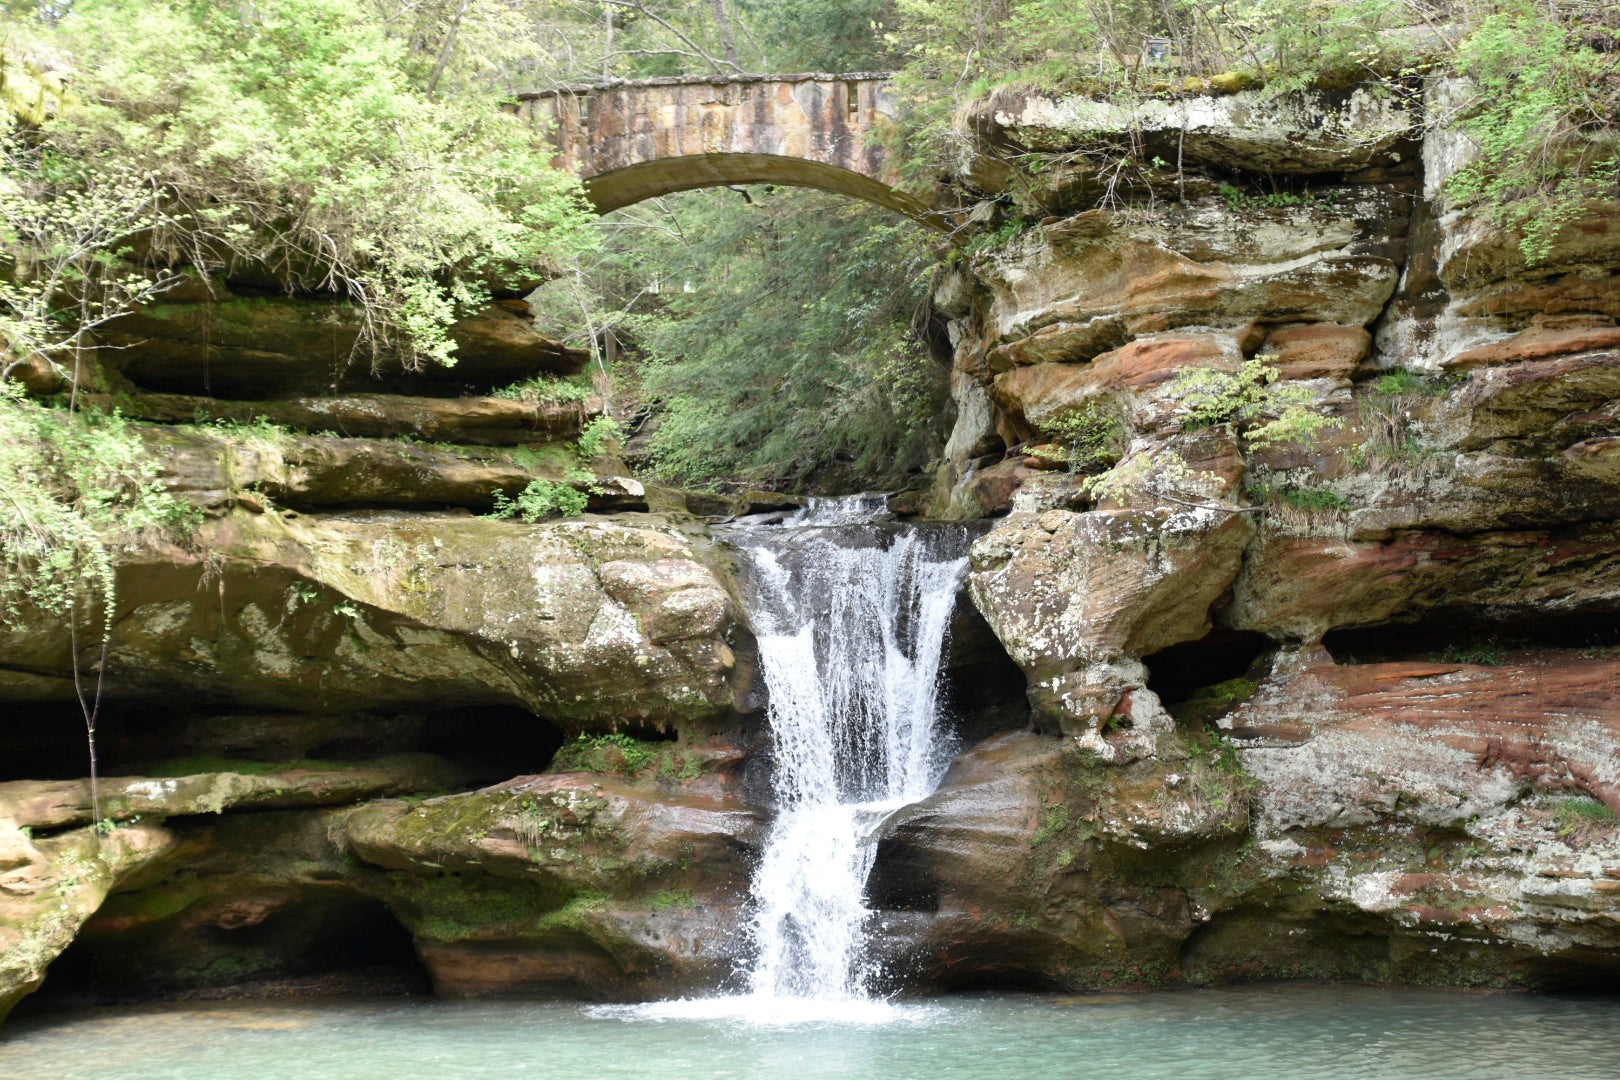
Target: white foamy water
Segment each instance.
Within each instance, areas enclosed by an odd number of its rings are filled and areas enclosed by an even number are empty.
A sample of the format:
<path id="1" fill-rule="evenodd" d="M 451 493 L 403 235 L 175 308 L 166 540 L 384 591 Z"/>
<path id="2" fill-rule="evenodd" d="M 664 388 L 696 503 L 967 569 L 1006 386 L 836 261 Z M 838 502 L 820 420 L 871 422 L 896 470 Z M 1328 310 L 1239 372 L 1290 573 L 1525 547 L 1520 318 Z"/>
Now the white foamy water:
<path id="1" fill-rule="evenodd" d="M 884 1011 L 871 999 L 864 890 L 875 852 L 870 833 L 890 812 L 931 793 L 949 760 L 950 745 L 941 729 L 937 689 L 940 659 L 956 594 L 966 563 L 967 533 L 953 529 L 920 530 L 873 521 L 883 515 L 882 499 L 868 496 L 819 502 L 779 527 L 740 531 L 737 542 L 749 559 L 750 608 L 770 703 L 768 716 L 774 756 L 773 788 L 778 812 L 751 887 L 755 914 L 750 931 L 755 951 L 747 1001 L 732 1001 L 737 1010 L 811 1019 L 831 1014 L 870 1017 Z"/>

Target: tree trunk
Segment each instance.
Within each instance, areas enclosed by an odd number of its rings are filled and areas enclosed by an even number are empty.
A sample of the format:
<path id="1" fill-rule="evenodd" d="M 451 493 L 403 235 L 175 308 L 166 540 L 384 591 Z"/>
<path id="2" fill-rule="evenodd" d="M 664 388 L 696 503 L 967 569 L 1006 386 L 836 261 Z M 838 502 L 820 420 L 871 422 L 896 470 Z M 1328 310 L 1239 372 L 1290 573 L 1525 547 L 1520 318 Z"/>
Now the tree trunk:
<path id="1" fill-rule="evenodd" d="M 431 99 L 435 94 L 440 81 L 451 57 L 461 22 L 472 0 L 461 0 L 458 8 L 450 23 L 445 40 L 427 86 L 427 97 Z"/>
<path id="2" fill-rule="evenodd" d="M 715 21 L 725 58 L 737 70 L 741 70 L 738 51 L 731 30 L 727 0 L 712 0 Z"/>

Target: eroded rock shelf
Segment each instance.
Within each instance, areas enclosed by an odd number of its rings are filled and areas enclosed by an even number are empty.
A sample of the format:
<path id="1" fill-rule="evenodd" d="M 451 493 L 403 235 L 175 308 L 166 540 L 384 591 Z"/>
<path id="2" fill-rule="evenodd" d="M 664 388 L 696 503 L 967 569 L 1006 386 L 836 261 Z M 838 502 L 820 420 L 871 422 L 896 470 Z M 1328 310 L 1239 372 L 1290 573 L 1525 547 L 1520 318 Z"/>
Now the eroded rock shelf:
<path id="1" fill-rule="evenodd" d="M 1266 105 L 1243 94 L 1183 101 L 1144 129 L 1181 159 L 1112 209 L 1093 209 L 1099 178 L 1072 149 L 1114 132 L 1122 118 L 1093 102 L 1002 92 L 963 114 L 969 148 L 942 200 L 1016 228 L 944 269 L 933 302 L 949 326 L 957 423 L 927 502 L 934 516 L 996 519 L 976 545 L 944 669 L 965 747 L 938 792 L 883 824 L 869 895 L 887 929 L 878 942 L 891 980 L 912 989 L 1141 987 L 1298 977 L 1502 988 L 1591 986 L 1620 970 L 1620 204 L 1591 203 L 1534 266 L 1484 212 L 1448 204 L 1441 185 L 1462 154 L 1444 128 L 1359 92 Z M 0 638 L 0 1015 L 35 989 L 90 1000 L 335 988 L 652 997 L 716 988 L 735 967 L 748 878 L 768 815 L 762 687 L 730 557 L 705 520 L 771 504 L 642 487 L 615 459 L 594 461 L 590 514 L 533 525 L 474 516 L 535 478 L 583 484 L 569 444 L 603 403 L 545 407 L 488 394 L 519 377 L 578 371 L 584 358 L 531 331 L 519 301 L 503 301 L 457 330 L 466 364 L 451 378 L 352 373 L 341 362 L 356 332 L 334 305 L 255 298 L 245 290 L 177 297 L 124 326 L 102 387 L 168 464 L 164 481 L 205 515 L 193 544 L 126 550 L 105 664 L 99 807 L 91 809 L 69 628 L 42 618 Z M 1237 372 L 1256 359 L 1332 425 L 1308 441 L 1259 445 L 1229 425 L 1187 425 L 1180 371 Z M 1197 495 L 1124 487 L 1099 500 L 1063 454 L 1063 421 L 1107 416 L 1122 465 L 1173 455 L 1201 477 Z M 1030 176 L 1015 171 L 1031 153 L 1059 162 Z M 100 661 L 81 637 L 80 677 Z"/>

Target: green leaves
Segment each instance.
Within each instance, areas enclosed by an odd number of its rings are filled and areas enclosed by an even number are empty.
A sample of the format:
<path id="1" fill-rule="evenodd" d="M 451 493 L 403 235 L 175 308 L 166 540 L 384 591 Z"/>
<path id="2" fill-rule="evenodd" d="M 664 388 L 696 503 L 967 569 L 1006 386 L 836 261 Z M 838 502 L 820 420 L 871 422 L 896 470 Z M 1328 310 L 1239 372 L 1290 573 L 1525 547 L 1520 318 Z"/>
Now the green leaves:
<path id="1" fill-rule="evenodd" d="M 1445 193 L 1455 201 L 1492 206 L 1498 224 L 1521 231 L 1520 250 L 1529 266 L 1546 260 L 1561 229 L 1582 215 L 1584 200 L 1620 198 L 1620 154 L 1616 150 L 1616 117 L 1620 115 L 1620 77 L 1616 77 L 1613 53 L 1599 46 L 1620 34 L 1620 11 L 1576 2 L 1557 14 L 1540 4 L 1511 2 L 1473 27 L 1458 49 L 1458 68 L 1474 85 L 1472 100 L 1458 125 L 1473 144 L 1478 158 L 1448 180 Z"/>
<path id="2" fill-rule="evenodd" d="M 560 516 L 577 516 L 585 511 L 589 496 L 570 485 L 543 479 L 534 479 L 516 497 L 509 497 L 499 491 L 493 492 L 494 510 L 489 516 L 496 519 L 518 519 L 531 524 L 549 517 Z"/>
<path id="3" fill-rule="evenodd" d="M 193 2 L 158 6 L 142 0 L 79 0 L 57 31 L 80 65 L 80 101 L 45 128 L 53 153 L 91 168 L 115 170 L 158 202 L 145 231 L 155 257 L 211 270 L 244 271 L 271 277 L 288 289 L 345 292 L 368 312 L 363 347 L 397 354 L 409 365 L 454 363 L 454 346 L 445 332 L 458 313 L 485 302 L 492 280 L 531 280 L 563 264 L 592 240 L 588 214 L 575 179 L 552 168 L 550 147 L 487 95 L 430 100 L 419 84 L 409 43 L 357 0 L 264 0 L 249 7 Z M 84 186 L 64 181 L 53 195 L 59 198 Z"/>
<path id="4" fill-rule="evenodd" d="M 699 486 L 729 482 L 799 488 L 824 484 L 839 488 L 903 485 L 909 472 L 926 464 L 943 442 L 944 372 L 927 357 L 912 326 L 933 258 L 921 228 L 874 208 L 816 191 L 756 190 L 747 204 L 728 191 L 697 193 L 665 202 L 666 213 L 642 211 L 626 257 L 629 283 L 662 282 L 657 293 L 642 295 L 626 329 L 652 359 L 645 369 L 645 391 L 655 402 L 654 471 L 666 481 Z"/>
<path id="5" fill-rule="evenodd" d="M 1259 449 L 1289 442 L 1307 444 L 1317 437 L 1342 426 L 1342 420 L 1322 414 L 1315 406 L 1315 397 L 1309 385 L 1279 380 L 1277 370 L 1258 358 L 1245 360 L 1235 373 L 1203 368 L 1193 369 L 1178 375 L 1172 386 L 1180 398 L 1184 430 L 1192 430 L 1234 422 L 1242 428 L 1250 445 Z"/>
<path id="6" fill-rule="evenodd" d="M 141 440 L 118 414 L 73 414 L 24 401 L 14 383 L 0 382 L 0 622 L 14 623 L 26 617 L 30 608 L 58 615 L 70 612 L 81 600 L 100 604 L 108 628 L 116 597 L 113 555 L 117 546 L 155 532 L 183 533 L 195 523 L 196 512 L 171 497 L 159 480 L 160 464 L 148 455 Z"/>

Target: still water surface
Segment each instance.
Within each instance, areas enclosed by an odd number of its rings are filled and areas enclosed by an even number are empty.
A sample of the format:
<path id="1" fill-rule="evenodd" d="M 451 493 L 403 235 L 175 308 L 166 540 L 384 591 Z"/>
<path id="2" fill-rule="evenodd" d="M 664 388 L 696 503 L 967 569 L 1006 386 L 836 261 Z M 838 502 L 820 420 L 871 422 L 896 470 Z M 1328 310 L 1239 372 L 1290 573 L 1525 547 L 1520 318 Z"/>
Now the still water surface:
<path id="1" fill-rule="evenodd" d="M 1409 1078 L 1427 1080 L 1539 1077 L 1579 1080 L 1620 1077 L 1620 1002 L 1600 999 L 1471 995 L 1365 989 L 1288 987 L 1156 994 L 1136 997 L 981 996 L 883 1007 L 863 1016 L 785 1024 L 723 1007 L 660 1009 L 521 1003 L 458 1003 L 419 999 L 192 1005 L 50 1014 L 15 1020 L 0 1032 L 0 1077 L 63 1080 L 253 1080 L 274 1077 L 326 1080 L 586 1078 L 760 1080 L 1069 1080 L 1224 1080 Z"/>

